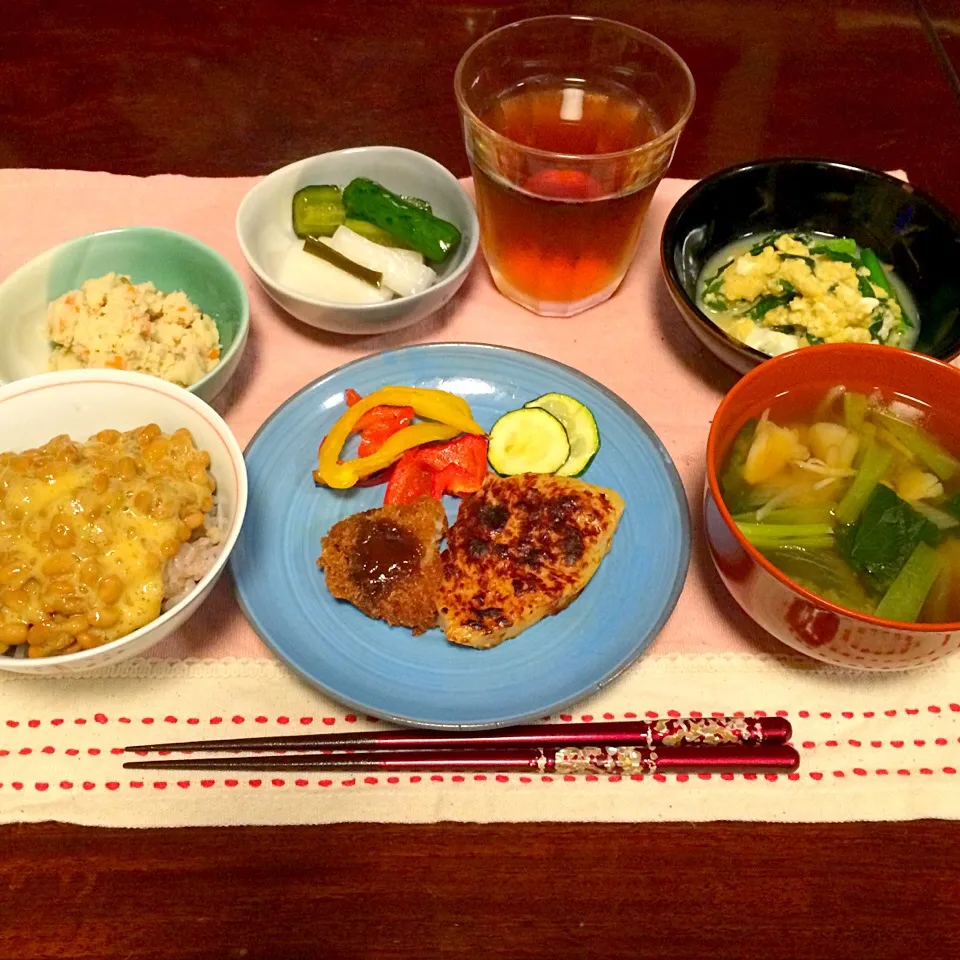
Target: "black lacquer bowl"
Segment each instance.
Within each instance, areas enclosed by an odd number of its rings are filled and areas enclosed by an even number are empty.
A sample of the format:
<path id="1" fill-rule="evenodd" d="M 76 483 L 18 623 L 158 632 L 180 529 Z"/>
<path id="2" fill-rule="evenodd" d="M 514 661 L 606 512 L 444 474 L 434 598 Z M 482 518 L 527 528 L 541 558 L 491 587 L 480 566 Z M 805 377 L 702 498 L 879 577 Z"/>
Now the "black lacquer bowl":
<path id="1" fill-rule="evenodd" d="M 666 220 L 661 239 L 662 268 L 670 293 L 690 329 L 716 356 L 741 373 L 770 358 L 724 333 L 696 304 L 697 279 L 706 261 L 724 246 L 747 235 L 780 231 L 810 231 L 854 238 L 861 246 L 873 249 L 883 262 L 890 263 L 915 298 L 922 328 L 914 350 L 948 361 L 960 355 L 960 221 L 936 199 L 887 174 L 827 160 L 787 158 L 754 162 L 725 169 L 702 180 L 681 197 Z"/>

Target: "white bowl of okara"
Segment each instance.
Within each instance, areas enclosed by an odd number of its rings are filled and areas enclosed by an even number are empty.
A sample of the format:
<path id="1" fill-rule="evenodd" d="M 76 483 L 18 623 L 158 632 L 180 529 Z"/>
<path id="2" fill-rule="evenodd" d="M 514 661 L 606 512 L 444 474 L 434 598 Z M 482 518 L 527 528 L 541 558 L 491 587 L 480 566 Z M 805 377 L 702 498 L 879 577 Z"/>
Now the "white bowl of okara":
<path id="1" fill-rule="evenodd" d="M 40 375 L 0 387 L 0 586 L 0 642 L 0 669 L 35 675 L 73 675 L 142 654 L 188 621 L 208 596 L 222 572 L 239 533 L 247 505 L 247 477 L 242 451 L 226 423 L 206 403 L 183 389 L 155 377 L 125 371 L 83 370 Z"/>

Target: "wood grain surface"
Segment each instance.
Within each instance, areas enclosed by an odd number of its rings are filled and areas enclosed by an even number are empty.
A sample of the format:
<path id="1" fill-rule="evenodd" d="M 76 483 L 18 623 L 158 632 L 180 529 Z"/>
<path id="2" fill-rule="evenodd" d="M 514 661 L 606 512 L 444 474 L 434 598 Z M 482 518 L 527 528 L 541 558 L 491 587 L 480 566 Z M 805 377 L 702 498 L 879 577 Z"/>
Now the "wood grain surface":
<path id="1" fill-rule="evenodd" d="M 960 954 L 960 825 L 940 822 L 889 824 L 713 824 L 343 825 L 321 827 L 120 831 L 47 824 L 0 827 L 0 958 L 324 958 L 543 957 L 784 958 L 952 958 Z M 109 0 L 9 0 L 0 17 L 0 166 L 92 168 L 137 175 L 167 172 L 212 176 L 259 174 L 311 153 L 360 144 L 389 143 L 421 149 L 463 176 L 467 170 L 452 91 L 452 73 L 465 48 L 495 25 L 547 12 L 595 13 L 637 24 L 666 40 L 687 60 L 697 80 L 698 102 L 671 172 L 693 178 L 740 160 L 781 155 L 819 155 L 906 172 L 960 214 L 960 95 L 947 64 L 960 65 L 960 13 L 950 0 L 754 0 L 471 3 L 316 0 L 203 0 L 132 4 Z M 947 56 L 938 60 L 934 31 Z"/>
<path id="2" fill-rule="evenodd" d="M 960 99 L 960 2 L 956 0 L 925 0 L 917 8 L 918 14 L 931 37 L 932 44 L 948 80 Z"/>
<path id="3" fill-rule="evenodd" d="M 960 873 L 955 835 L 938 823 L 812 826 L 714 824 L 663 825 L 343 825 L 323 827 L 141 831 L 79 829 L 59 824 L 4 830 L 0 946 L 4 958 L 110 957 L 192 960 L 207 957 L 273 959 L 504 957 L 516 960 L 564 957 L 723 960 L 797 960 L 955 957 L 960 946 Z"/>
<path id="4" fill-rule="evenodd" d="M 432 155 L 460 176 L 468 172 L 452 90 L 453 70 L 466 47 L 492 28 L 526 16 L 575 10 L 632 22 L 669 42 L 689 64 L 697 81 L 697 107 L 680 144 L 672 173 L 698 177 L 736 161 L 780 155 L 820 155 L 882 168 L 905 167 L 913 180 L 960 210 L 955 154 L 941 146 L 960 141 L 960 107 L 911 0 L 606 0 L 602 2 L 429 2 L 248 0 L 240 2 L 170 0 L 138 6 L 135 16 L 118 0 L 17 0 L 6 12 L 0 36 L 0 165 L 65 167 L 144 175 L 160 172 L 223 176 L 264 173 L 306 155 L 349 146 L 382 142 L 407 146 Z M 957 0 L 938 0 L 946 9 Z"/>

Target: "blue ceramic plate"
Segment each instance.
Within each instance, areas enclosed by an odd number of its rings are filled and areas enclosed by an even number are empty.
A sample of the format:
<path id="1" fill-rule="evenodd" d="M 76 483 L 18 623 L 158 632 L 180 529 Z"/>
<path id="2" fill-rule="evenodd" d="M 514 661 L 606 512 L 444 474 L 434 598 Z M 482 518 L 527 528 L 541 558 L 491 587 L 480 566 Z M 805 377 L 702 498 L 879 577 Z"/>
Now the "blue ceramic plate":
<path id="1" fill-rule="evenodd" d="M 650 645 L 676 604 L 688 567 L 690 534 L 686 500 L 677 472 L 666 450 L 646 423 L 618 396 L 573 369 L 532 354 L 486 345 L 439 344 L 410 347 L 367 357 L 337 369 L 296 393 L 267 420 L 246 450 L 250 494 L 246 520 L 231 560 L 238 598 L 252 626 L 279 658 L 328 695 L 365 713 L 403 723 L 440 728 L 492 727 L 546 715 L 599 689 L 632 662 Z M 580 597 L 566 610 L 493 649 L 484 651 L 449 644 L 438 628 L 415 638 L 408 630 L 372 620 L 330 595 L 315 564 L 322 537 L 339 518 L 381 505 L 385 487 L 336 491 L 315 488 L 312 478 L 318 444 L 344 410 L 344 391 L 350 387 L 364 395 L 388 384 L 441 388 L 466 397 L 479 423 L 488 429 L 499 416 L 546 392 L 565 392 L 583 401 L 597 417 L 602 446 L 583 479 L 621 492 L 627 505 L 610 552 Z M 452 523 L 459 501 L 446 498 Z"/>

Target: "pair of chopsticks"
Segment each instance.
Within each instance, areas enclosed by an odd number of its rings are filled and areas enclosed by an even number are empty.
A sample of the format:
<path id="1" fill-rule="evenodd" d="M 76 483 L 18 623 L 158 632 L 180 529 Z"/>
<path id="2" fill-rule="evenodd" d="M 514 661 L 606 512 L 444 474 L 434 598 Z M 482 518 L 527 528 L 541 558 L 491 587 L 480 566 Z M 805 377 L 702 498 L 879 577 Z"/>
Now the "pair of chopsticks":
<path id="1" fill-rule="evenodd" d="M 125 769 L 275 770 L 334 771 L 532 772 L 564 774 L 651 774 L 664 771 L 675 773 L 788 773 L 799 767 L 799 753 L 787 743 L 793 734 L 789 722 L 779 717 L 729 718 L 692 718 L 600 723 L 528 725 L 490 731 L 458 732 L 402 730 L 351 734 L 329 734 L 194 741 L 128 746 L 124 750 L 135 753 L 170 752 L 254 752 L 254 756 L 209 756 L 127 761 Z M 262 752 L 291 751 L 269 757 Z"/>

